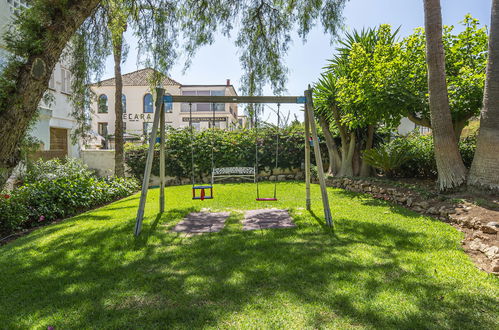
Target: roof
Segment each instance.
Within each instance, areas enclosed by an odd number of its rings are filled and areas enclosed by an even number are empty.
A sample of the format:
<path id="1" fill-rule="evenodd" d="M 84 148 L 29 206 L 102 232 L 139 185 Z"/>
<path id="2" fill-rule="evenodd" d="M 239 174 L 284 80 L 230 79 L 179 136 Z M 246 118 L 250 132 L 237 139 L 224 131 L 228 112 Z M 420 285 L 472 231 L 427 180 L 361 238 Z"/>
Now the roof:
<path id="1" fill-rule="evenodd" d="M 147 68 L 139 70 L 133 72 L 122 75 L 123 86 L 149 86 L 150 82 L 149 80 L 153 74 L 154 74 L 155 70 L 151 68 Z M 167 76 L 166 75 L 162 82 L 164 86 L 181 86 L 181 84 Z M 96 83 L 93 85 L 104 86 L 115 86 L 115 78 L 111 78 Z"/>

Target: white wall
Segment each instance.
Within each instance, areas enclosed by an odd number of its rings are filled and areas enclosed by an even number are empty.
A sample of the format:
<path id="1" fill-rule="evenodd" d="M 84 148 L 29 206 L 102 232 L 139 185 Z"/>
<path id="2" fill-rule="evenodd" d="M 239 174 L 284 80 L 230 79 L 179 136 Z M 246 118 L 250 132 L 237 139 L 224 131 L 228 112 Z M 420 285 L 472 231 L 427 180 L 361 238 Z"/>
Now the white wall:
<path id="1" fill-rule="evenodd" d="M 71 144 L 70 134 L 76 125 L 76 121 L 71 116 L 72 106 L 68 97 L 70 95 L 62 93 L 62 82 L 61 69 L 67 61 L 62 60 L 56 64 L 53 73 L 55 84 L 54 89 L 50 89 L 45 93 L 50 93 L 53 97 L 53 101 L 48 103 L 40 102 L 39 116 L 38 120 L 31 130 L 30 134 L 42 141 L 45 150 L 50 149 L 50 127 L 63 128 L 68 129 L 68 155 L 74 157 L 79 157 L 79 149 L 78 144 Z M 7 55 L 1 36 L 7 31 L 8 27 L 12 20 L 11 7 L 6 0 L 0 0 L 0 63 L 2 57 L 5 59 Z M 27 1 L 20 1 L 24 3 Z"/>
<path id="2" fill-rule="evenodd" d="M 413 131 L 416 127 L 416 125 L 411 121 L 407 118 L 403 117 L 398 128 L 398 133 L 402 135 L 406 135 Z"/>
<path id="3" fill-rule="evenodd" d="M 105 177 L 114 175 L 114 157 L 115 155 L 114 150 L 81 150 L 81 158 L 84 163 L 88 165 L 89 168 L 95 170 L 99 176 Z"/>

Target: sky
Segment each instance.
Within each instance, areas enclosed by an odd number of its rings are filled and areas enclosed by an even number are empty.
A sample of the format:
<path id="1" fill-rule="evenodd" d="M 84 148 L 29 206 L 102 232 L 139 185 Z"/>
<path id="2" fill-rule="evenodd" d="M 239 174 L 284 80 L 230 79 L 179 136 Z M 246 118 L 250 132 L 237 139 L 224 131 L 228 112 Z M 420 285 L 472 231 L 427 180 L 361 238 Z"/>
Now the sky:
<path id="1" fill-rule="evenodd" d="M 411 34 L 414 28 L 424 26 L 423 0 L 350 0 L 346 5 L 343 13 L 344 19 L 344 30 L 349 31 L 366 27 L 373 27 L 383 24 L 389 24 L 395 27 L 400 27 L 399 34 L 401 38 Z M 238 51 L 232 41 L 219 34 L 214 43 L 199 50 L 192 60 L 192 64 L 184 74 L 182 58 L 170 72 L 171 77 L 182 84 L 225 84 L 226 79 L 230 79 L 237 91 L 240 86 L 240 79 L 242 72 L 240 68 Z M 325 35 L 320 24 L 309 33 L 306 44 L 302 42 L 296 35 L 285 59 L 289 71 L 286 95 L 302 95 L 308 84 L 313 84 L 318 78 L 327 62 L 334 54 L 335 44 L 331 44 L 329 35 Z M 467 13 L 480 20 L 481 24 L 489 26 L 490 22 L 491 0 L 441 0 L 443 25 L 456 25 L 456 31 L 459 31 L 458 22 L 462 20 Z M 130 48 L 128 57 L 122 68 L 123 73 L 132 72 L 142 67 L 137 65 L 136 41 L 129 34 L 126 38 Z M 289 115 L 291 121 L 295 114 L 301 122 L 303 114 L 298 105 L 282 105 L 281 109 L 285 116 Z M 112 77 L 113 73 L 113 61 L 110 57 L 107 62 L 104 78 Z M 276 117 L 267 107 L 263 119 L 275 123 Z M 265 86 L 263 95 L 273 95 L 270 86 Z M 268 105 L 274 109 L 276 105 Z"/>

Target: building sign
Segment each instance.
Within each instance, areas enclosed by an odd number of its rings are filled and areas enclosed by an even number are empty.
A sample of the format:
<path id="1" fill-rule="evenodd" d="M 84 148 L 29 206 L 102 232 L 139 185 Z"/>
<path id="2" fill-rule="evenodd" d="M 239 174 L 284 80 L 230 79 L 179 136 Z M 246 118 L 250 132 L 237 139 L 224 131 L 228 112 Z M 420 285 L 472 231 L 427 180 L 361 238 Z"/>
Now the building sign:
<path id="1" fill-rule="evenodd" d="M 194 122 L 206 122 L 219 121 L 223 121 L 223 122 L 227 121 L 227 117 L 214 117 L 216 118 L 210 117 L 193 117 L 192 120 Z M 190 117 L 183 117 L 183 122 L 189 122 Z"/>
<path id="2" fill-rule="evenodd" d="M 131 114 L 123 114 L 123 120 L 134 122 L 141 120 L 152 120 L 152 118 L 151 114 L 143 114 L 145 113 L 139 114 L 135 114 L 129 113 Z"/>

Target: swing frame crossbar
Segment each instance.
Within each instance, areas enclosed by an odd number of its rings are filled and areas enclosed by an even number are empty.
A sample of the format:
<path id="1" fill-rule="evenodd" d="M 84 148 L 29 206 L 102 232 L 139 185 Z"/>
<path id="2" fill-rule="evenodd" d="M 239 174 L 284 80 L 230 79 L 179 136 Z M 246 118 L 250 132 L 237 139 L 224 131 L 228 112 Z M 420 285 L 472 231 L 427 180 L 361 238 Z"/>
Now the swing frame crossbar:
<path id="1" fill-rule="evenodd" d="M 304 117 L 305 121 L 305 170 L 306 192 L 306 208 L 310 210 L 311 199 L 310 198 L 310 154 L 311 148 L 309 140 L 313 140 L 313 146 L 317 167 L 318 176 L 321 189 L 325 220 L 329 227 L 333 226 L 327 191 L 325 183 L 325 178 L 319 146 L 316 127 L 313 112 L 314 111 L 311 88 L 306 89 L 303 96 L 199 96 L 177 95 L 165 95 L 165 89 L 161 87 L 156 88 L 155 112 L 152 130 L 149 141 L 148 153 L 144 173 L 141 193 L 134 231 L 135 236 L 138 236 L 141 232 L 150 178 L 154 156 L 154 147 L 159 127 L 160 134 L 160 213 L 163 213 L 165 209 L 165 170 L 165 114 L 164 103 L 248 103 L 303 104 L 305 105 Z M 262 198 L 256 199 L 262 201 L 273 201 L 278 199 L 277 198 Z M 204 200 L 214 198 L 211 196 L 203 196 Z M 197 196 L 193 199 L 201 199 L 201 197 Z M 195 185 L 193 185 L 193 192 L 198 189 L 194 189 Z"/>

